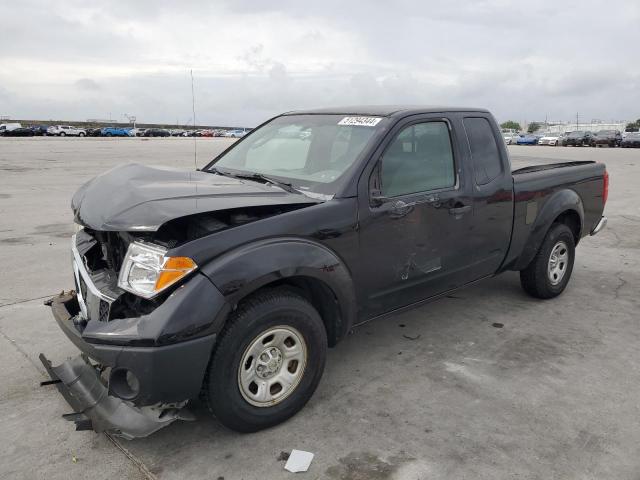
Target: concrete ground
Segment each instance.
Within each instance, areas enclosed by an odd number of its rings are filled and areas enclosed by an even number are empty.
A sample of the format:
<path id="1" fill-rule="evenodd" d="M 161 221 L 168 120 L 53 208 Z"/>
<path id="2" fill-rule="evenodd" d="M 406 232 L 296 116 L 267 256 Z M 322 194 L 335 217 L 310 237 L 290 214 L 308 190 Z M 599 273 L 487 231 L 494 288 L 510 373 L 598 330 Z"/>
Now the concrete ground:
<path id="1" fill-rule="evenodd" d="M 326 371 L 315 396 L 297 416 L 279 427 L 247 436 L 225 430 L 197 404 L 197 422 L 176 423 L 148 438 L 128 442 L 89 432 L 77 432 L 59 416 L 70 410 L 54 388 L 37 386 L 46 377 L 36 355 L 44 351 L 56 363 L 77 352 L 56 326 L 42 300 L 72 286 L 68 243 L 72 230 L 69 198 L 81 183 L 116 164 L 133 161 L 193 168 L 193 139 L 32 139 L 0 139 L 0 442 L 0 478 L 95 479 L 133 478 L 184 479 L 290 479 L 279 454 L 295 448 L 316 453 L 310 471 L 299 478 L 347 479 L 640 479 L 640 150 L 536 147 L 510 147 L 514 166 L 565 160 L 598 160 L 606 163 L 611 176 L 611 191 L 606 210 L 610 225 L 598 236 L 584 239 L 579 247 L 573 277 L 565 294 L 551 301 L 536 301 L 521 292 L 517 273 L 505 274 L 416 310 L 362 326 L 329 353 Z M 221 139 L 198 140 L 199 166 L 229 142 Z"/>

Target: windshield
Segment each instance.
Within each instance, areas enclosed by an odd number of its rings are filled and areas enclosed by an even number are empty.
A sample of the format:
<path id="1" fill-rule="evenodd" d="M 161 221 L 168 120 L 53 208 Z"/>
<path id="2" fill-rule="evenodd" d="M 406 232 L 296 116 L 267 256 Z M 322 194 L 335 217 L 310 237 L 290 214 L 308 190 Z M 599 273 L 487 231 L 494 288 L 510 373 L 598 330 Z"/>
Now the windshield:
<path id="1" fill-rule="evenodd" d="M 580 137 L 584 136 L 584 132 L 580 131 L 574 131 L 576 132 L 571 132 L 569 135 L 569 137 Z"/>
<path id="2" fill-rule="evenodd" d="M 603 131 L 598 131 L 596 135 L 598 136 L 602 136 L 615 135 L 615 131 L 609 130 L 601 130 Z"/>
<path id="3" fill-rule="evenodd" d="M 241 173 L 259 173 L 267 176 L 278 177 L 291 183 L 296 189 L 325 194 L 336 194 L 340 178 L 355 162 L 371 141 L 373 136 L 385 121 L 379 117 L 359 117 L 340 115 L 287 115 L 276 118 L 248 135 L 240 142 L 213 161 L 207 168 L 215 168 L 222 172 Z"/>

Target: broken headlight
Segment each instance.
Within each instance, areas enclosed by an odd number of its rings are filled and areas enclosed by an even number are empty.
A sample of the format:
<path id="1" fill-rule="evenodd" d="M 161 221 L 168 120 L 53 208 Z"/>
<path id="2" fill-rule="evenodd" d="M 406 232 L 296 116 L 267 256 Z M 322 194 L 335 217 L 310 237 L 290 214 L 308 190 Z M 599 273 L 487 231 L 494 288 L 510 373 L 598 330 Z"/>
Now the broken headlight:
<path id="1" fill-rule="evenodd" d="M 119 274 L 118 284 L 120 288 L 147 299 L 151 298 L 182 279 L 198 267 L 193 260 L 187 257 L 166 257 L 167 250 L 161 246 L 138 242 L 132 242 L 129 246 Z"/>

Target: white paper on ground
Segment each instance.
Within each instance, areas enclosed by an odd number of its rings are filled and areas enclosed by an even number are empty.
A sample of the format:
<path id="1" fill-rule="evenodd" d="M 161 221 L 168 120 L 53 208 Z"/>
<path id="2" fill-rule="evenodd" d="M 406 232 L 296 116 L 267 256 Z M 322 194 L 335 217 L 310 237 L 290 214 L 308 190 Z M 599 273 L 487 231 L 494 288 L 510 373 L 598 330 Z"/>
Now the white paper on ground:
<path id="1" fill-rule="evenodd" d="M 294 473 L 307 471 L 314 457 L 314 454 L 309 452 L 293 449 L 286 463 L 284 468 L 288 471 Z"/>

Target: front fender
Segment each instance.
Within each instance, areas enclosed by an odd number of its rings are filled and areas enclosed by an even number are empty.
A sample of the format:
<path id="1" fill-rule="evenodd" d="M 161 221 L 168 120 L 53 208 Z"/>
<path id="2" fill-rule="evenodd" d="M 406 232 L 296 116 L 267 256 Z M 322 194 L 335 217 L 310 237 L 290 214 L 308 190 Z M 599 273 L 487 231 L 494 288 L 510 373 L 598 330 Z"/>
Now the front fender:
<path id="1" fill-rule="evenodd" d="M 581 198 L 574 190 L 568 189 L 563 189 L 552 194 L 546 201 L 538 213 L 533 226 L 531 229 L 523 250 L 514 268 L 516 270 L 524 269 L 531 261 L 538 251 L 548 231 L 555 219 L 565 212 L 575 212 L 578 216 L 580 220 L 580 231 L 578 237 L 581 237 L 584 230 L 584 207 Z"/>
<path id="2" fill-rule="evenodd" d="M 201 270 L 222 293 L 230 305 L 236 305 L 240 300 L 261 287 L 276 281 L 294 277 L 309 278 L 319 280 L 332 291 L 337 301 L 340 312 L 340 324 L 337 333 L 340 338 L 353 326 L 356 315 L 356 296 L 351 275 L 346 265 L 335 252 L 320 243 L 300 237 L 283 237 L 261 240 L 242 246 L 219 257 L 206 264 Z"/>

